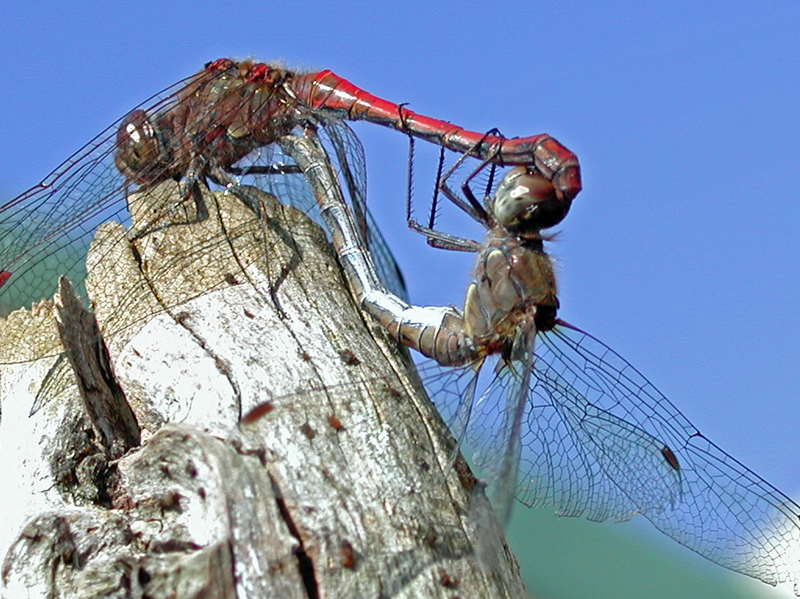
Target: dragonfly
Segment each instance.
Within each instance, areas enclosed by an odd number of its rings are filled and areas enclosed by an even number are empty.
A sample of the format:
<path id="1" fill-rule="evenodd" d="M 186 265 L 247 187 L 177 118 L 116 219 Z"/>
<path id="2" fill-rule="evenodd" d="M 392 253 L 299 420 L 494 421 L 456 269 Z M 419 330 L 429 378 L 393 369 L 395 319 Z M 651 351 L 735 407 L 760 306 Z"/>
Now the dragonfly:
<path id="1" fill-rule="evenodd" d="M 126 199 L 132 191 L 144 191 L 170 178 L 181 181 L 187 206 L 196 200 L 197 183 L 220 186 L 249 203 L 243 184 L 252 179 L 255 185 L 280 197 L 297 197 L 301 209 L 314 206 L 313 198 L 304 200 L 296 189 L 304 184 L 276 149 L 276 140 L 297 128 L 316 127 L 327 141 L 331 159 L 337 162 L 363 233 L 370 237 L 390 289 L 403 296 L 402 279 L 387 248 L 368 221 L 363 148 L 345 121 L 362 120 L 386 126 L 457 151 L 468 151 L 501 164 L 532 164 L 552 180 L 565 214 L 581 187 L 579 164 L 574 154 L 546 133 L 524 138 L 487 137 L 440 120 L 429 118 L 366 92 L 330 71 L 303 74 L 265 63 L 221 59 L 208 63 L 203 70 L 156 94 L 95 137 L 37 185 L 0 207 L 0 313 L 6 313 L 51 295 L 57 288 L 57 274 L 65 274 L 77 282 L 84 278 L 83 263 L 86 249 L 98 224 L 114 218 L 128 223 Z"/>
<path id="2" fill-rule="evenodd" d="M 473 451 L 474 462 L 492 484 L 492 504 L 501 524 L 507 524 L 515 499 L 530 507 L 553 507 L 559 516 L 584 516 L 591 521 L 625 521 L 641 514 L 661 532 L 716 564 L 774 585 L 790 580 L 800 595 L 800 505 L 710 441 L 630 363 L 598 339 L 558 317 L 559 304 L 551 260 L 543 247 L 548 238 L 542 230 L 558 197 L 551 181 L 531 166 L 509 169 L 492 193 L 479 200 L 469 184 L 476 175 L 494 167 L 486 159 L 468 176 L 460 196 L 447 183 L 458 164 L 440 177 L 438 190 L 488 230 L 483 242 L 450 235 L 415 222 L 411 226 L 436 247 L 476 252 L 475 280 L 468 287 L 464 309 L 414 306 L 384 289 L 369 252 L 361 238 L 355 220 L 310 138 L 294 139 L 294 154 L 312 185 L 356 302 L 397 340 L 431 359 L 418 368 L 426 389 L 457 440 Z"/>

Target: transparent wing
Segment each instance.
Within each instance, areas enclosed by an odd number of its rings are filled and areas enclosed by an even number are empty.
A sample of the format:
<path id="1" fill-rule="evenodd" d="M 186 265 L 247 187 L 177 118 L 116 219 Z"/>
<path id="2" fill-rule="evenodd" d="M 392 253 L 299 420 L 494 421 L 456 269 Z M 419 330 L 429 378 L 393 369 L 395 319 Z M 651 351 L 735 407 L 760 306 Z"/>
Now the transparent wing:
<path id="1" fill-rule="evenodd" d="M 367 206 L 367 189 L 366 160 L 362 144 L 353 130 L 344 121 L 328 121 L 324 123 L 322 139 L 331 160 L 337 168 L 343 188 L 357 216 L 366 225 L 366 240 L 368 248 L 371 252 L 380 278 L 389 291 L 408 302 L 408 296 L 404 279 L 393 255 Z"/>
<path id="2" fill-rule="evenodd" d="M 124 117 L 109 126 L 33 188 L 0 207 L 0 317 L 49 297 L 56 293 L 59 275 L 65 275 L 75 284 L 78 294 L 86 298 L 85 288 L 87 251 L 100 225 L 112 220 L 134 229 L 127 237 L 140 240 L 148 233 L 164 227 L 188 225 L 204 219 L 196 190 L 185 184 L 180 194 L 164 194 L 160 184 L 183 174 L 166 163 L 162 171 L 150 173 L 157 185 L 142 188 L 128 182 L 115 164 L 117 134 Z M 366 177 L 364 151 L 359 140 L 345 123 L 322 122 L 328 152 L 336 167 L 352 204 L 359 207 L 369 223 L 368 238 L 378 260 L 384 282 L 395 294 L 406 296 L 404 283 L 393 257 L 366 208 Z M 232 165 L 218 164 L 229 175 L 220 182 L 235 179 L 244 186 L 253 184 L 319 219 L 315 198 L 302 175 L 292 170 L 293 160 L 281 154 L 278 144 L 267 144 Z M 203 131 L 212 139 L 225 133 L 227 124 L 240 115 L 251 115 L 247 95 L 220 108 L 211 93 L 205 106 L 197 94 L 187 93 L 193 83 L 216 77 L 205 70 L 166 89 L 137 107 L 154 119 L 158 115 L 181 113 L 178 104 L 185 100 L 193 115 L 193 122 L 203 124 Z M 25 362 L 57 354 L 61 349 L 57 339 L 49 337 L 40 344 L 30 344 L 30 332 L 41 324 L 36 320 L 16 326 L 12 337 L 6 332 L 0 355 L 0 362 Z M 70 368 L 67 363 L 59 359 L 54 363 L 30 412 L 35 413 L 57 391 Z M 222 190 L 213 177 L 214 156 L 211 152 L 194 166 L 200 183 Z M 161 136 L 173 135 L 167 145 L 172 151 L 198 137 L 197 131 L 162 130 Z M 121 301 L 108 322 L 116 322 L 115 314 L 129 312 L 137 298 L 130 294 Z M 133 224 L 127 203 L 134 191 L 141 206 Z M 265 248 L 261 260 L 269 262 L 269 250 Z M 197 248 L 199 257 L 204 248 Z"/>
<path id="3" fill-rule="evenodd" d="M 408 294 L 402 274 L 395 259 L 366 204 L 366 161 L 362 144 L 357 136 L 346 123 L 339 121 L 323 121 L 317 133 L 329 158 L 337 173 L 344 195 L 356 214 L 362 215 L 366 226 L 367 244 L 372 253 L 381 280 L 392 293 L 408 301 Z M 253 152 L 237 163 L 237 169 L 244 174 L 238 180 L 243 184 L 251 184 L 278 197 L 282 202 L 291 204 L 324 226 L 314 194 L 301 172 L 294 172 L 297 163 L 291 156 L 282 151 L 278 144 L 270 144 Z M 285 172 L 263 174 L 263 167 L 280 170 L 283 165 Z M 303 135 L 302 127 L 297 127 L 294 134 Z"/>
<path id="4" fill-rule="evenodd" d="M 704 437 L 678 409 L 621 356 L 589 335 L 564 323 L 538 336 L 534 364 L 521 430 L 521 454 L 516 498 L 530 507 L 554 507 L 561 516 L 584 516 L 592 520 L 625 520 L 641 513 L 662 532 L 715 563 L 771 584 L 797 579 L 800 566 L 800 506 Z M 483 368 L 485 383 L 479 383 L 474 406 L 459 409 L 459 401 L 474 379 L 474 368 L 446 369 L 426 364 L 422 370 L 426 388 L 445 418 L 452 421 L 469 411 L 465 440 L 489 478 L 497 473 L 497 439 L 507 437 L 506 398 L 514 386 L 514 368 L 495 358 L 493 374 L 489 358 Z"/>
<path id="5" fill-rule="evenodd" d="M 114 164 L 115 141 L 122 118 L 111 125 L 75 153 L 37 185 L 0 207 L 0 269 L 8 279 L 0 289 L 0 316 L 20 307 L 29 307 L 32 302 L 50 297 L 56 292 L 58 275 L 64 274 L 71 278 L 81 291 L 80 284 L 85 276 L 85 255 L 96 228 L 101 223 L 112 219 L 126 221 L 127 213 L 125 202 L 126 182 Z M 172 103 L 177 93 L 187 85 L 189 78 L 169 87 L 138 106 L 148 112 L 162 110 Z"/>
<path id="6" fill-rule="evenodd" d="M 535 356 L 534 352 L 535 330 L 524 329 L 517 332 L 514 343 L 513 360 L 509 362 L 499 362 L 495 381 L 480 396 L 475 405 L 476 423 L 493 413 L 491 434 L 485 436 L 484 431 L 474 429 L 473 439 L 481 449 L 475 457 L 476 463 L 495 480 L 491 494 L 500 523 L 504 526 L 509 523 L 517 481 L 517 473 L 520 465 L 523 418 L 527 411 L 528 393 Z"/>
<path id="7" fill-rule="evenodd" d="M 555 505 L 570 515 L 586 513 L 589 518 L 624 517 L 642 513 L 662 532 L 717 564 L 771 583 L 797 578 L 800 540 L 800 506 L 704 437 L 663 394 L 622 357 L 593 337 L 567 324 L 541 336 L 534 373 L 537 381 L 531 389 L 532 402 L 528 429 L 525 433 L 522 472 L 529 488 L 521 487 L 520 500 L 529 505 Z M 546 448 L 541 439 L 560 439 L 559 457 L 551 456 L 552 469 L 545 471 L 553 489 L 548 495 L 534 480 L 541 476 L 542 461 L 533 457 Z M 599 474 L 605 488 L 617 487 L 611 495 L 595 492 Z M 578 491 L 581 501 L 565 502 L 566 492 Z M 563 475 L 572 468 L 577 474 L 567 478 Z M 674 462 L 664 448 L 668 448 L 674 456 Z M 559 482 L 569 480 L 571 487 Z"/>

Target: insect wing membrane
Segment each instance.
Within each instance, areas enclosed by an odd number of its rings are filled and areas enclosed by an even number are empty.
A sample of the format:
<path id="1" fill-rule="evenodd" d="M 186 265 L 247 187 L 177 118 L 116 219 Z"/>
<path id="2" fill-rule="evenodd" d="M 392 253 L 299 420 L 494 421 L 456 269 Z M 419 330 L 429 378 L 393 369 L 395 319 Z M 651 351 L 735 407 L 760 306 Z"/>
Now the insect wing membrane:
<path id="1" fill-rule="evenodd" d="M 11 274 L 0 290 L 0 315 L 52 296 L 56 292 L 59 274 L 65 275 L 78 285 L 77 294 L 85 295 L 80 285 L 84 277 L 86 252 L 98 225 L 112 219 L 129 224 L 125 202 L 126 180 L 114 163 L 118 128 L 127 115 L 115 122 L 86 144 L 48 175 L 41 183 L 0 207 L 0 270 Z M 174 104 L 177 95 L 199 76 L 194 75 L 165 89 L 136 107 L 152 115 Z"/>
<path id="2" fill-rule="evenodd" d="M 523 429 L 522 477 L 534 487 L 522 488 L 518 498 L 528 505 L 554 505 L 567 515 L 585 515 L 592 520 L 623 519 L 641 513 L 662 532 L 715 563 L 772 584 L 796 577 L 799 556 L 791 549 L 800 546 L 800 506 L 701 435 L 675 406 L 621 356 L 590 335 L 565 324 L 539 336 L 532 392 L 533 405 Z"/>

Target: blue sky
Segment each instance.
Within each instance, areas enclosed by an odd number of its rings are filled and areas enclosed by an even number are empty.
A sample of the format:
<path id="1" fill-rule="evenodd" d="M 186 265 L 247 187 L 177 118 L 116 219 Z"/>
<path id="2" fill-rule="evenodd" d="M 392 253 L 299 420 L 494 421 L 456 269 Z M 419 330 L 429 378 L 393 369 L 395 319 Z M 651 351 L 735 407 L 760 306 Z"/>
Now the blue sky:
<path id="1" fill-rule="evenodd" d="M 284 59 L 290 67 L 330 68 L 373 93 L 480 132 L 495 126 L 509 136 L 549 132 L 580 156 L 585 184 L 550 251 L 558 259 L 562 317 L 594 334 L 630 360 L 713 441 L 788 494 L 800 496 L 798 424 L 800 420 L 800 285 L 800 116 L 800 5 L 794 2 L 509 2 L 307 3 L 241 2 L 227 6 L 200 0 L 190 7 L 164 2 L 55 4 L 7 0 L 0 9 L 0 21 L 5 23 L 0 61 L 0 197 L 9 198 L 27 189 L 107 125 L 152 94 L 221 56 Z M 403 227 L 407 141 L 399 134 L 364 124 L 356 129 L 366 146 L 371 204 L 404 270 L 415 303 L 462 304 L 472 258 L 433 250 Z M 417 199 L 421 207 L 429 182 L 419 180 Z"/>

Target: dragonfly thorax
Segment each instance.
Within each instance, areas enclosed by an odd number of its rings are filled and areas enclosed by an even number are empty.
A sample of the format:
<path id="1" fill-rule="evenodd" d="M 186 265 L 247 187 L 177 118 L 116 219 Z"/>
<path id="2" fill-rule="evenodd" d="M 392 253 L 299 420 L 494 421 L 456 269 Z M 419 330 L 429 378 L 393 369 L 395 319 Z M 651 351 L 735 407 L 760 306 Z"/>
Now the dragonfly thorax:
<path id="1" fill-rule="evenodd" d="M 195 179 L 209 177 L 219 183 L 228 184 L 230 180 L 223 171 L 236 164 L 256 149 L 273 143 L 299 125 L 314 120 L 301 111 L 301 104 L 290 89 L 293 73 L 264 64 L 247 61 L 236 63 L 226 58 L 211 63 L 179 93 L 171 104 L 158 111 L 133 110 L 123 121 L 118 129 L 115 159 L 117 167 L 129 181 L 149 185 L 170 178 L 182 178 L 188 175 Z"/>
<path id="2" fill-rule="evenodd" d="M 503 229 L 499 227 L 490 231 L 486 244 L 478 256 L 475 272 L 475 279 L 468 289 L 464 312 L 466 334 L 476 340 L 476 345 L 488 347 L 492 351 L 499 351 L 512 341 L 520 327 L 547 330 L 555 324 L 555 316 L 558 306 L 555 277 L 551 259 L 544 251 L 541 238 L 530 240 L 510 235 Z"/>

